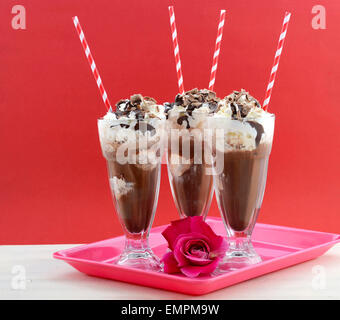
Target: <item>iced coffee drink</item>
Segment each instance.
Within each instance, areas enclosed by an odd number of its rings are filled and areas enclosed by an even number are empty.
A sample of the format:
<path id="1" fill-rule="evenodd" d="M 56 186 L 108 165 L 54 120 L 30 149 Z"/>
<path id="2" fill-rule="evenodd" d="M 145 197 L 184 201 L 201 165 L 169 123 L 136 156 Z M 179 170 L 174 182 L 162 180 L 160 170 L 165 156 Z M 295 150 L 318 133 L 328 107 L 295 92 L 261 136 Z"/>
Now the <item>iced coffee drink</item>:
<path id="1" fill-rule="evenodd" d="M 103 154 L 107 162 L 109 181 L 117 213 L 126 236 L 126 243 L 125 250 L 117 261 L 117 264 L 152 270 L 160 270 L 160 261 L 152 252 L 148 244 L 148 235 L 153 221 L 158 199 L 164 134 L 165 130 L 165 120 L 164 107 L 151 98 L 137 94 L 128 99 L 119 101 L 114 112 L 110 110 L 103 118 L 98 121 L 99 136 Z"/>
<path id="2" fill-rule="evenodd" d="M 258 101 L 245 91 L 235 91 L 220 101 L 215 114 L 209 118 L 208 125 L 214 132 L 214 137 L 212 145 L 212 151 L 215 158 L 214 166 L 215 172 L 214 179 L 215 191 L 220 211 L 226 225 L 229 242 L 229 248 L 219 270 L 225 271 L 260 262 L 261 258 L 254 249 L 251 242 L 251 235 L 261 206 L 265 188 L 268 163 L 273 138 L 275 117 L 262 109 Z M 218 161 L 221 165 L 217 166 Z"/>
<path id="3" fill-rule="evenodd" d="M 204 130 L 206 123 L 207 116 L 217 110 L 219 100 L 214 92 L 204 89 L 202 90 L 194 89 L 177 95 L 174 103 L 169 103 L 165 104 L 165 111 L 167 115 L 168 139 L 168 151 L 167 155 L 168 167 L 168 171 L 173 197 L 178 211 L 181 217 L 196 216 L 202 216 L 205 218 L 209 209 L 213 192 L 213 179 L 211 173 L 211 163 L 208 158 L 209 154 L 206 154 L 204 143 Z"/>

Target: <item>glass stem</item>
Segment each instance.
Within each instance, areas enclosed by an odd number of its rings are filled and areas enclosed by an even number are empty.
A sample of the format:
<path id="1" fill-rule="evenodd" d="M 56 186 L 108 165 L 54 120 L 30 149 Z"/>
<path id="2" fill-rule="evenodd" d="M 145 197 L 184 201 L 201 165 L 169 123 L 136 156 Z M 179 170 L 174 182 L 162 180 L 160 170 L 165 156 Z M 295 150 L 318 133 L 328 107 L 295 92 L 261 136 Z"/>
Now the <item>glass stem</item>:
<path id="1" fill-rule="evenodd" d="M 133 234 L 126 233 L 125 246 L 125 252 L 134 251 L 144 251 L 150 249 L 148 241 L 147 233 Z"/>
<path id="2" fill-rule="evenodd" d="M 249 249 L 252 245 L 251 246 L 251 241 L 250 237 L 245 234 L 241 232 L 240 233 L 236 232 L 232 235 L 234 236 L 229 237 L 228 241 L 229 243 L 229 247 L 228 251 L 245 251 Z"/>

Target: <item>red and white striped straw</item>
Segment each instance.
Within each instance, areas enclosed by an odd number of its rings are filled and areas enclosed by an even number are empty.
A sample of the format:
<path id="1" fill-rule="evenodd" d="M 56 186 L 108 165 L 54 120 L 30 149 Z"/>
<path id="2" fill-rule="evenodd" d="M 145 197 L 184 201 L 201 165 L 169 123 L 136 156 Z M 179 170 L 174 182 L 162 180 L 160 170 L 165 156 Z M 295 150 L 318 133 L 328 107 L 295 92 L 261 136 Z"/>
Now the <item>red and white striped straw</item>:
<path id="1" fill-rule="evenodd" d="M 268 105 L 270 101 L 271 95 L 275 80 L 283 47 L 288 27 L 289 22 L 291 15 L 291 13 L 287 12 L 285 12 L 285 14 L 281 31 L 278 43 L 277 49 L 275 54 L 274 61 L 266 91 L 265 98 L 262 106 L 264 110 L 268 110 Z"/>
<path id="2" fill-rule="evenodd" d="M 220 13 L 220 18 L 218 26 L 217 36 L 216 40 L 214 53 L 212 66 L 209 84 L 209 90 L 213 91 L 214 86 L 215 82 L 217 68 L 218 64 L 218 60 L 220 52 L 221 42 L 223 33 L 223 29 L 225 20 L 225 10 L 221 10 Z"/>
<path id="3" fill-rule="evenodd" d="M 105 105 L 108 110 L 112 109 L 111 105 L 108 98 L 107 94 L 105 90 L 100 76 L 93 58 L 91 53 L 83 31 L 78 18 L 77 16 L 76 16 L 72 18 L 76 29 L 79 36 L 80 41 L 84 50 L 86 57 L 90 66 L 95 79 L 99 90 Z"/>
<path id="4" fill-rule="evenodd" d="M 169 6 L 168 9 L 169 9 L 170 23 L 171 29 L 172 39 L 174 50 L 174 55 L 175 59 L 176 67 L 178 82 L 179 93 L 184 95 L 184 88 L 182 71 L 181 66 L 181 62 L 179 52 L 179 48 L 177 36 L 177 31 L 176 27 L 174 10 L 173 6 Z"/>

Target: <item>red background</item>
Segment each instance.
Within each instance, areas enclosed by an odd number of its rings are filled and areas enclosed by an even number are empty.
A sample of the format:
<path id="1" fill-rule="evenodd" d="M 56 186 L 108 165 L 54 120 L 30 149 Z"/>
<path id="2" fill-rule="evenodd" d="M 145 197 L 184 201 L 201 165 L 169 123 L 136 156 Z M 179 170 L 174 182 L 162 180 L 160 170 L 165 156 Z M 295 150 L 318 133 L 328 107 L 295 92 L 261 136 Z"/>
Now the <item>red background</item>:
<path id="1" fill-rule="evenodd" d="M 0 169 L 0 244 L 36 243 L 68 243 L 89 242 L 121 234 L 121 228 L 115 215 L 108 185 L 105 162 L 101 154 L 97 133 L 96 120 L 104 114 L 105 110 L 70 17 L 78 15 L 112 103 L 136 93 L 153 96 L 160 102 L 173 100 L 177 90 L 177 84 L 167 8 L 171 1 L 134 0 L 70 1 L 2 1 L 0 5 L 0 136 L 1 146 Z M 339 127 L 340 111 L 339 104 L 340 74 L 339 57 L 340 1 L 319 1 L 326 8 L 327 28 L 323 30 L 314 30 L 311 25 L 315 1 L 303 0 L 221 1 L 183 0 L 174 2 L 185 88 L 207 87 L 220 9 L 227 9 L 227 14 L 215 90 L 222 98 L 234 89 L 245 88 L 262 101 L 285 10 L 293 12 L 270 107 L 277 116 L 276 129 L 265 198 L 259 221 L 264 222 L 340 233 L 339 198 Z M 166 174 L 164 169 L 155 225 L 164 224 L 177 217 Z M 26 30 L 14 30 L 11 26 L 11 9 L 16 3 L 26 7 Z M 215 202 L 209 215 L 218 215 Z"/>

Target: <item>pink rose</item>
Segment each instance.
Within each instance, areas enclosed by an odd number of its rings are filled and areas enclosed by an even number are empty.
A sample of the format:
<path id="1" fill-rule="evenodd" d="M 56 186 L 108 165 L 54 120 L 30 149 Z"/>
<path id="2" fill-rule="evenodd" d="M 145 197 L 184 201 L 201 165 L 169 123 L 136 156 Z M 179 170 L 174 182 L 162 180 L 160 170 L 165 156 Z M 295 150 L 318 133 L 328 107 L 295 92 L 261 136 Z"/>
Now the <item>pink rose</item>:
<path id="1" fill-rule="evenodd" d="M 226 243 L 223 237 L 216 235 L 208 224 L 204 222 L 202 217 L 196 216 L 170 222 L 172 224 L 161 233 L 167 241 L 171 251 L 166 253 L 163 257 L 162 260 L 164 264 L 164 272 L 169 273 L 176 273 L 181 272 L 185 275 L 192 278 L 202 274 L 209 274 L 215 270 L 220 260 L 224 256 L 226 249 Z"/>

